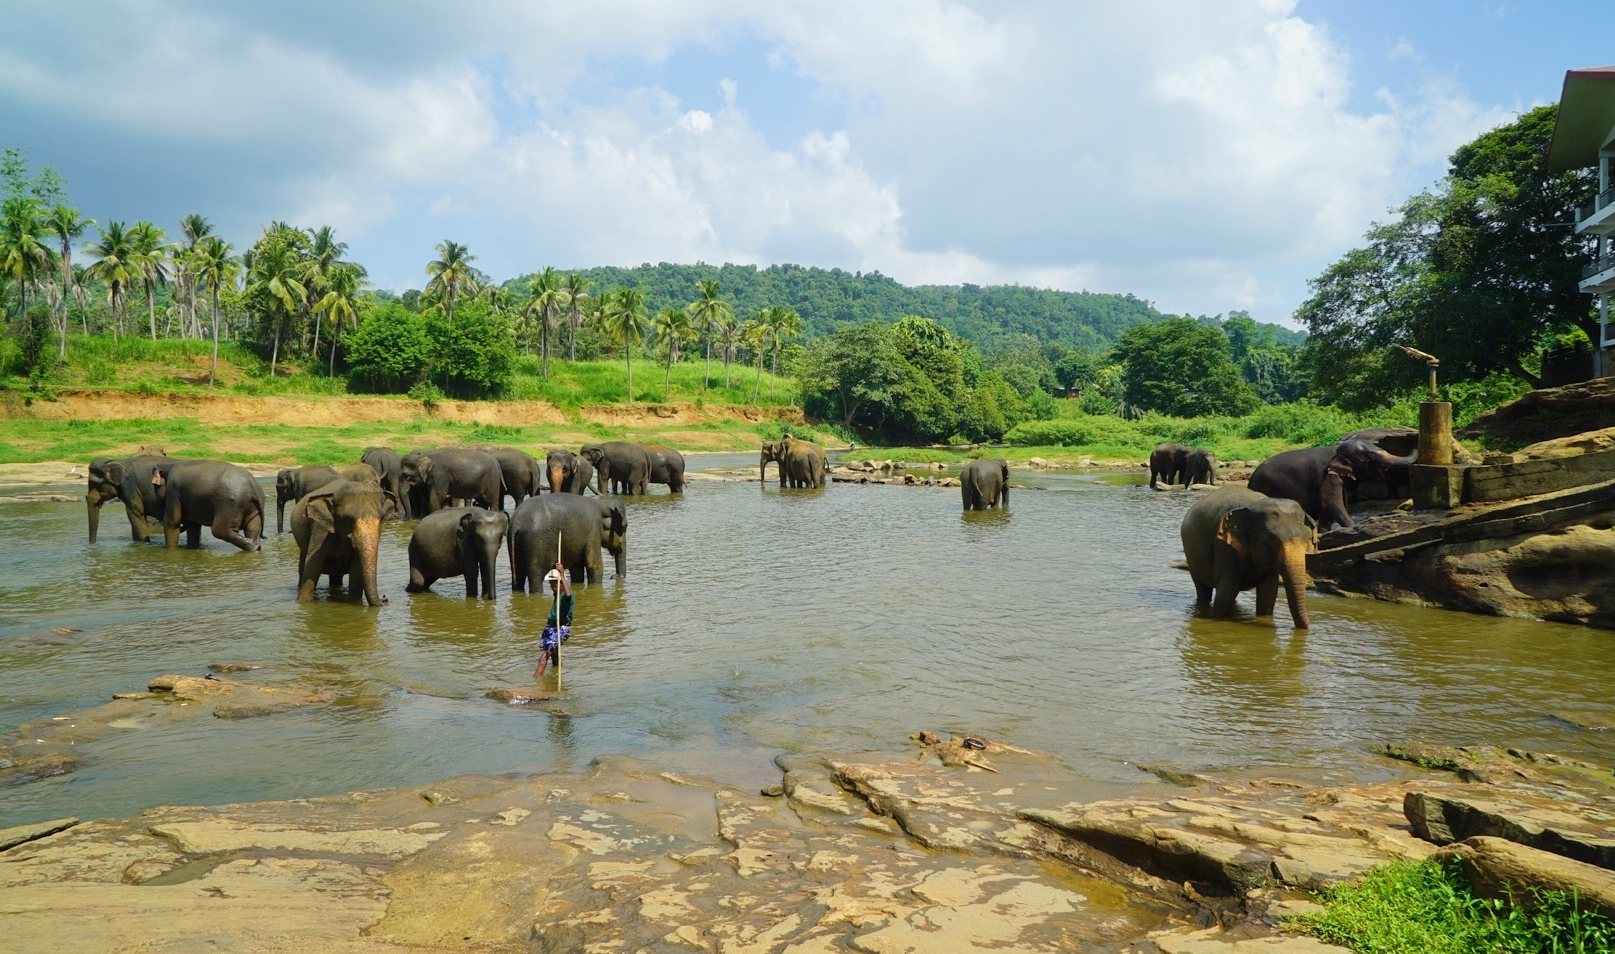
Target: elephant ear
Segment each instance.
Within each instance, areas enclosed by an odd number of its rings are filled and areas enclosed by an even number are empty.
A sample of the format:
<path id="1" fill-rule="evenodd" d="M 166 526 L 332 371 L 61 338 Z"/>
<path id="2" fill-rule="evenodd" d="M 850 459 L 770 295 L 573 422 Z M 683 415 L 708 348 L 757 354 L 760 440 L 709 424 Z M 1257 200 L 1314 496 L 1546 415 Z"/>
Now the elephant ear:
<path id="1" fill-rule="evenodd" d="M 315 524 L 328 533 L 335 533 L 335 527 L 332 494 L 328 493 L 317 492 L 308 496 L 304 503 L 304 515 Z"/>
<path id="2" fill-rule="evenodd" d="M 1242 556 L 1247 552 L 1247 546 L 1242 537 L 1240 528 L 1250 509 L 1241 507 L 1231 511 L 1224 515 L 1219 521 L 1216 533 L 1217 540 L 1227 544 Z"/>
<path id="3" fill-rule="evenodd" d="M 457 540 L 463 542 L 469 537 L 475 534 L 476 513 L 468 511 L 459 520 L 456 535 Z"/>
<path id="4" fill-rule="evenodd" d="M 126 474 L 124 466 L 121 462 L 115 461 L 106 461 L 103 471 L 107 480 L 112 483 L 117 484 L 121 484 Z M 92 463 L 92 475 L 94 472 L 94 466 Z"/>
<path id="5" fill-rule="evenodd" d="M 1319 542 L 1319 533 L 1317 521 L 1309 514 L 1303 513 L 1303 519 L 1304 523 L 1311 535 L 1311 544 L 1313 549 L 1316 550 Z"/>

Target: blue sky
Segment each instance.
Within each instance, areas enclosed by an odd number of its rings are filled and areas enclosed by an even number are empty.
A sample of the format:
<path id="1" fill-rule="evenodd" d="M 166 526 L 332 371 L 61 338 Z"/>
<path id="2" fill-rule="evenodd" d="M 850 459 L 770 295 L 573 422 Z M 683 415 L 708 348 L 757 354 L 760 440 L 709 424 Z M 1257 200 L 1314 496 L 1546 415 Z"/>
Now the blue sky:
<path id="1" fill-rule="evenodd" d="M 1101 4 L 895 0 L 885 3 L 599 0 L 588 5 L 500 0 L 457 4 L 452 19 L 424 0 L 288 1 L 271 6 L 224 0 L 92 0 L 72 5 L 18 0 L 0 34 L 0 145 L 18 145 L 67 174 L 74 199 L 98 220 L 147 218 L 169 226 L 188 211 L 208 215 L 241 247 L 270 219 L 335 226 L 382 287 L 417 286 L 437 241 L 465 241 L 497 279 L 538 268 L 667 261 L 784 262 L 880 271 L 910 283 L 1007 282 L 1141 294 L 1166 310 L 1210 314 L 1246 307 L 1261 319 L 1285 321 L 1306 294 L 1305 283 L 1407 194 L 1438 179 L 1451 148 L 1523 109 L 1556 99 L 1565 69 L 1615 62 L 1615 4 L 1352 0 L 1162 0 Z"/>

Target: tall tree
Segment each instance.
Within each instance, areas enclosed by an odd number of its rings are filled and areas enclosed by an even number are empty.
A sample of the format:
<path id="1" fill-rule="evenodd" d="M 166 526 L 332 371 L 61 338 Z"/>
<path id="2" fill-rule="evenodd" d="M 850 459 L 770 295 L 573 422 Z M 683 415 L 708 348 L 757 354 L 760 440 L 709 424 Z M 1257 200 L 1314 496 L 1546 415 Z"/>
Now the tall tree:
<path id="1" fill-rule="evenodd" d="M 703 391 L 710 386 L 710 374 L 711 354 L 714 334 L 733 316 L 733 310 L 730 304 L 718 298 L 721 288 L 720 280 L 714 279 L 698 282 L 699 298 L 688 308 L 694 327 L 705 337 L 706 363 Z M 726 359 L 726 388 L 727 384 L 727 363 Z"/>
<path id="2" fill-rule="evenodd" d="M 0 270 L 18 289 L 19 313 L 27 332 L 34 358 L 44 343 L 36 339 L 34 323 L 28 319 L 28 289 L 50 273 L 55 258 L 46 242 L 46 226 L 38 200 L 28 195 L 8 197 L 0 207 Z"/>
<path id="3" fill-rule="evenodd" d="M 456 297 L 462 292 L 474 294 L 479 287 L 476 270 L 472 264 L 478 257 L 470 254 L 466 246 L 446 239 L 435 248 L 439 257 L 426 265 L 426 272 L 430 277 L 427 287 L 427 292 L 437 294 L 443 301 L 451 324 Z"/>
<path id="4" fill-rule="evenodd" d="M 754 406 L 758 403 L 760 392 L 760 382 L 764 355 L 767 351 L 767 344 L 770 335 L 771 309 L 764 308 L 751 320 L 744 323 L 739 330 L 738 335 L 743 345 L 753 352 L 756 362 L 754 381 L 754 391 L 752 402 Z"/>
<path id="5" fill-rule="evenodd" d="M 633 350 L 639 341 L 643 339 L 645 327 L 644 294 L 636 289 L 621 288 L 614 293 L 602 316 L 611 337 L 623 346 L 626 367 L 628 400 L 630 404 L 634 403 L 631 362 Z"/>
<path id="6" fill-rule="evenodd" d="M 313 307 L 330 291 L 333 277 L 341 270 L 344 256 L 348 247 L 346 243 L 336 241 L 333 227 L 326 225 L 311 232 L 308 252 L 304 265 L 303 280 L 309 292 L 307 305 L 316 316 L 311 353 L 317 357 L 323 312 Z"/>
<path id="7" fill-rule="evenodd" d="M 148 309 L 151 341 L 157 339 L 155 316 L 155 288 L 167 282 L 169 273 L 166 263 L 166 234 L 164 230 L 149 221 L 137 221 L 129 232 L 133 248 L 133 267 L 143 289 Z"/>
<path id="8" fill-rule="evenodd" d="M 233 246 L 216 236 L 199 237 L 195 250 L 195 267 L 198 281 L 208 287 L 211 293 L 212 356 L 209 378 L 209 390 L 213 389 L 216 381 L 220 333 L 220 293 L 223 286 L 233 284 L 240 271 L 240 266 L 232 256 Z"/>
<path id="9" fill-rule="evenodd" d="M 1248 414 L 1258 406 L 1256 395 L 1240 376 L 1229 355 L 1227 338 L 1219 328 L 1202 325 L 1188 318 L 1176 317 L 1157 323 L 1135 326 L 1123 333 L 1112 354 L 1121 361 L 1124 399 L 1133 408 L 1179 416 Z"/>
<path id="10" fill-rule="evenodd" d="M 570 273 L 564 278 L 563 285 L 566 297 L 569 326 L 568 361 L 576 361 L 576 336 L 580 324 L 582 312 L 581 303 L 586 298 L 591 282 L 589 278 L 579 273 Z"/>
<path id="11" fill-rule="evenodd" d="M 316 312 L 330 315 L 332 322 L 328 376 L 334 376 L 334 364 L 339 334 L 345 321 L 353 328 L 357 328 L 361 292 L 368 282 L 366 270 L 356 263 L 342 262 L 334 265 L 323 279 L 323 293 L 313 307 Z"/>
<path id="12" fill-rule="evenodd" d="M 281 337 L 288 317 L 296 312 L 308 299 L 308 290 L 303 281 L 305 269 L 294 243 L 281 230 L 260 241 L 254 252 L 252 271 L 249 277 L 248 294 L 259 296 L 267 303 L 273 324 L 274 336 L 271 365 L 271 378 L 276 374 Z"/>
<path id="13" fill-rule="evenodd" d="M 770 309 L 771 315 L 768 325 L 770 342 L 772 346 L 771 377 L 770 398 L 774 401 L 777 377 L 779 353 L 783 342 L 796 339 L 801 333 L 801 323 L 799 314 L 795 310 L 782 306 L 775 306 Z"/>
<path id="14" fill-rule="evenodd" d="M 96 260 L 85 272 L 86 279 L 101 281 L 107 288 L 109 305 L 113 314 L 114 341 L 123 330 L 124 313 L 129 285 L 138 281 L 135 247 L 129 230 L 123 222 L 111 221 L 104 230 L 98 226 L 99 238 L 83 248 L 86 253 L 95 256 Z"/>
<path id="15" fill-rule="evenodd" d="M 69 320 L 68 303 L 74 300 L 74 272 L 72 264 L 72 247 L 95 222 L 67 204 L 59 202 L 45 214 L 45 225 L 49 232 L 59 241 L 58 264 L 61 270 L 63 294 L 62 299 L 63 305 L 60 320 L 61 343 L 60 358 L 65 360 L 67 329 Z"/>
<path id="16" fill-rule="evenodd" d="M 671 366 L 676 358 L 680 344 L 694 333 L 689 316 L 682 309 L 663 308 L 656 316 L 651 325 L 655 339 L 668 349 L 664 375 L 664 402 L 670 401 L 670 382 Z"/>
<path id="17" fill-rule="evenodd" d="M 565 303 L 565 293 L 562 287 L 562 278 L 553 267 L 546 266 L 543 271 L 532 279 L 529 284 L 531 296 L 529 307 L 535 310 L 539 318 L 540 338 L 541 377 L 547 378 L 550 330 L 555 314 Z"/>

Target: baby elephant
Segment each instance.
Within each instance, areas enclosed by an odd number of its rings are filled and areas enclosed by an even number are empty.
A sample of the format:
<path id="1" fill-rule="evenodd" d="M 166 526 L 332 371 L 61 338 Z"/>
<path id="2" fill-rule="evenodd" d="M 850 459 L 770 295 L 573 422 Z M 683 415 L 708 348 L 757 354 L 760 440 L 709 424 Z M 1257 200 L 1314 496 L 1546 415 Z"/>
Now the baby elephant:
<path id="1" fill-rule="evenodd" d="M 1187 511 L 1180 529 L 1186 562 L 1196 589 L 1198 604 L 1211 604 L 1212 616 L 1220 618 L 1230 615 L 1239 591 L 1256 589 L 1256 616 L 1272 616 L 1281 583 L 1286 594 L 1294 626 L 1300 630 L 1310 627 L 1305 597 L 1307 582 L 1305 555 L 1317 548 L 1317 523 L 1294 501 L 1270 497 L 1246 489 L 1224 488 L 1203 496 Z"/>
<path id="2" fill-rule="evenodd" d="M 410 581 L 405 590 L 412 593 L 426 591 L 438 579 L 464 575 L 467 597 L 478 597 L 479 578 L 483 596 L 496 599 L 494 583 L 497 554 L 509 530 L 509 514 L 476 507 L 457 507 L 440 510 L 421 519 L 409 543 Z"/>

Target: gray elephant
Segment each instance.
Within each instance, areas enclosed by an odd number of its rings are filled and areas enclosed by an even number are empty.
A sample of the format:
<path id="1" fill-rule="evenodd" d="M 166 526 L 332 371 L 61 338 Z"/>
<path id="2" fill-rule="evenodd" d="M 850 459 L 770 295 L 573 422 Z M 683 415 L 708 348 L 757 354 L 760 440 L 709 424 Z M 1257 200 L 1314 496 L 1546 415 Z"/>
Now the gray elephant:
<path id="1" fill-rule="evenodd" d="M 1191 449 L 1179 443 L 1169 442 L 1159 444 L 1152 452 L 1149 459 L 1150 473 L 1149 487 L 1153 490 L 1159 489 L 1158 479 L 1170 485 L 1179 481 L 1185 472 L 1188 455 Z"/>
<path id="2" fill-rule="evenodd" d="M 1271 496 L 1294 500 L 1327 531 L 1337 526 L 1350 528 L 1354 524 L 1345 504 L 1345 489 L 1359 480 L 1382 480 L 1398 470 L 1404 470 L 1417 462 L 1417 448 L 1406 456 L 1392 455 L 1368 441 L 1348 437 L 1335 445 L 1282 452 L 1262 462 L 1253 472 L 1248 484 L 1249 489 Z"/>
<path id="3" fill-rule="evenodd" d="M 123 502 L 134 542 L 147 542 L 149 538 L 148 520 L 161 520 L 163 504 L 161 494 L 151 481 L 153 472 L 165 473 L 176 461 L 161 454 L 142 454 L 124 459 L 96 458 L 90 462 L 86 496 L 89 542 L 96 543 L 98 533 L 100 509 L 107 500 L 117 499 Z"/>
<path id="4" fill-rule="evenodd" d="M 379 474 L 382 488 L 398 500 L 402 509 L 400 517 L 408 518 L 411 514 L 408 504 L 408 498 L 403 485 L 402 472 L 402 457 L 392 449 L 385 447 L 372 447 L 364 449 L 360 461 L 370 466 Z"/>
<path id="5" fill-rule="evenodd" d="M 218 460 L 187 460 L 176 462 L 165 470 L 159 467 L 152 470 L 151 482 L 163 497 L 163 524 L 165 548 L 177 548 L 181 528 L 186 531 L 188 548 L 200 547 L 200 528 L 207 524 L 215 538 L 250 552 L 260 549 L 264 517 L 264 504 L 257 479 L 243 467 Z"/>
<path id="6" fill-rule="evenodd" d="M 427 591 L 437 579 L 464 576 L 467 598 L 478 596 L 480 582 L 481 595 L 490 599 L 496 598 L 495 582 L 497 555 L 510 527 L 510 514 L 473 507 L 459 507 L 440 510 L 422 519 L 416 527 L 408 546 L 410 581 L 405 590 L 412 593 Z"/>
<path id="7" fill-rule="evenodd" d="M 513 514 L 511 526 L 511 560 L 514 592 L 541 592 L 543 575 L 558 561 L 557 546 L 560 542 L 559 560 L 567 569 L 573 581 L 597 582 L 603 577 L 602 546 L 614 554 L 618 579 L 626 576 L 626 508 L 619 498 L 590 499 L 576 494 L 562 493 L 530 498 Z"/>
<path id="8" fill-rule="evenodd" d="M 1304 555 L 1317 549 L 1317 524 L 1296 501 L 1268 497 L 1255 491 L 1224 487 L 1197 500 L 1185 515 L 1180 529 L 1184 552 L 1200 606 L 1210 605 L 1213 617 L 1225 617 L 1231 614 L 1238 592 L 1256 588 L 1256 615 L 1272 616 L 1279 585 L 1283 585 L 1294 625 L 1300 629 L 1310 628 L 1305 596 L 1307 580 Z"/>
<path id="9" fill-rule="evenodd" d="M 292 532 L 299 547 L 299 581 L 297 601 L 312 601 L 319 576 L 328 575 L 330 588 L 334 590 L 347 578 L 349 601 L 364 599 L 373 607 L 388 601 L 378 590 L 376 569 L 381 525 L 398 514 L 398 501 L 377 484 L 338 479 L 311 492 L 294 504 L 291 519 Z"/>
<path id="10" fill-rule="evenodd" d="M 549 486 L 551 493 L 570 493 L 582 495 L 594 480 L 595 473 L 593 465 L 585 458 L 566 449 L 552 449 L 547 454 L 545 464 Z"/>
<path id="11" fill-rule="evenodd" d="M 465 500 L 488 509 L 498 509 L 502 499 L 502 472 L 498 461 L 486 451 L 463 448 L 442 448 L 434 450 L 413 452 L 402 459 L 401 472 L 406 487 L 412 490 L 417 487 L 425 488 L 424 508 L 419 515 L 424 516 L 450 505 L 453 499 Z"/>
<path id="12" fill-rule="evenodd" d="M 782 489 L 788 486 L 795 488 L 821 488 L 826 485 L 825 476 L 827 470 L 826 457 L 823 447 L 813 442 L 795 438 L 787 433 L 780 441 L 763 442 L 760 455 L 760 479 L 766 484 L 766 468 L 769 462 L 777 462 L 780 485 Z"/>
<path id="13" fill-rule="evenodd" d="M 1203 448 L 1194 448 L 1186 456 L 1183 474 L 1183 483 L 1186 488 L 1198 484 L 1217 485 L 1216 471 L 1218 464 L 1216 457 L 1210 450 Z"/>
<path id="14" fill-rule="evenodd" d="M 682 493 L 685 485 L 685 461 L 681 453 L 674 449 L 656 444 L 641 444 L 647 455 L 650 465 L 648 483 L 667 485 L 671 493 Z"/>
<path id="15" fill-rule="evenodd" d="M 381 480 L 379 472 L 367 463 L 357 462 L 357 463 L 337 464 L 333 468 L 341 478 L 362 483 L 366 482 L 380 484 Z"/>
<path id="16" fill-rule="evenodd" d="M 977 459 L 969 462 L 962 470 L 959 477 L 964 511 L 983 510 L 1002 505 L 1006 509 L 1009 505 L 1009 463 L 1004 459 Z"/>
<path id="17" fill-rule="evenodd" d="M 650 459 L 644 448 L 637 444 L 621 442 L 605 442 L 600 444 L 584 446 L 579 453 L 594 467 L 598 478 L 598 492 L 602 495 L 609 493 L 634 496 L 646 494 L 650 473 Z"/>
<path id="18" fill-rule="evenodd" d="M 277 519 L 277 533 L 284 533 L 284 509 L 310 492 L 341 477 L 334 468 L 324 465 L 307 465 L 301 467 L 281 469 L 276 477 Z"/>
<path id="19" fill-rule="evenodd" d="M 539 465 L 531 455 L 514 448 L 484 445 L 477 448 L 493 456 L 499 464 L 501 472 L 501 496 L 495 509 L 503 510 L 503 498 L 507 495 L 513 498 L 512 509 L 519 506 L 526 497 L 539 495 L 541 489 L 542 477 Z"/>

